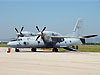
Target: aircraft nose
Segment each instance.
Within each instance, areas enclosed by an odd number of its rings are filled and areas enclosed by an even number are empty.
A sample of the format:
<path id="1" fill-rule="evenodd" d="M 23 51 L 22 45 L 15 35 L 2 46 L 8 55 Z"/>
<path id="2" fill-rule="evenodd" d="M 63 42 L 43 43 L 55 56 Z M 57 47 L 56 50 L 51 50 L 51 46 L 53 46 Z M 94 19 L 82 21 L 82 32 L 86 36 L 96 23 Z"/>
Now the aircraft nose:
<path id="1" fill-rule="evenodd" d="M 8 42 L 7 45 L 10 46 L 13 44 L 10 42 Z"/>
<path id="2" fill-rule="evenodd" d="M 13 42 L 9 42 L 6 44 L 10 47 L 13 47 L 15 44 Z"/>

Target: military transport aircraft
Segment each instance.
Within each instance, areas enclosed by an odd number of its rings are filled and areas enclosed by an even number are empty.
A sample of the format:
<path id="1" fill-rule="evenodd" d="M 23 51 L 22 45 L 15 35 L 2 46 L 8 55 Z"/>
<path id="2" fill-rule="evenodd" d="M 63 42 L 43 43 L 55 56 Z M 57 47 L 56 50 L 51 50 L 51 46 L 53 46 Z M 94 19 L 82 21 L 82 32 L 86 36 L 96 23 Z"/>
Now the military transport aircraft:
<path id="1" fill-rule="evenodd" d="M 50 31 L 45 31 L 46 27 L 45 26 L 41 32 L 40 30 L 37 25 L 36 28 L 38 31 L 39 32 L 35 35 L 33 36 L 29 36 L 27 37 L 22 35 L 25 33 L 22 33 L 23 27 L 22 28 L 20 32 L 18 32 L 18 31 L 15 27 L 16 32 L 17 30 L 17 35 L 18 35 L 17 39 L 12 41 L 8 42 L 8 46 L 16 49 L 14 50 L 17 52 L 19 52 L 19 48 L 31 48 L 31 51 L 36 52 L 37 50 L 35 49 L 40 48 L 53 48 L 52 52 L 53 51 L 54 52 L 58 52 L 58 49 L 56 48 L 63 48 L 69 50 L 74 51 L 78 50 L 76 48 L 72 48 L 71 46 L 84 44 L 85 43 L 85 39 L 88 38 L 98 36 L 96 35 L 92 35 L 82 36 L 76 35 L 79 33 L 77 33 L 79 29 L 80 21 L 79 19 L 75 26 L 73 33 L 75 35 L 71 36 L 63 36 L 60 34 L 56 32 Z"/>

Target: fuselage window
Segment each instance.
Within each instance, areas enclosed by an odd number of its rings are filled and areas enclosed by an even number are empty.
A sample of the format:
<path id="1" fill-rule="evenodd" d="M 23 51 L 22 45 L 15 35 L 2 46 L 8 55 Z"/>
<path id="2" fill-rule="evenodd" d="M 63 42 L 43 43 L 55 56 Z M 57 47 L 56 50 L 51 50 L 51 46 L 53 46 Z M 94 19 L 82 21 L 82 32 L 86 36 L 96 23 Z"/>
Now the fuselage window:
<path id="1" fill-rule="evenodd" d="M 24 42 L 24 46 L 25 45 L 28 43 Z"/>

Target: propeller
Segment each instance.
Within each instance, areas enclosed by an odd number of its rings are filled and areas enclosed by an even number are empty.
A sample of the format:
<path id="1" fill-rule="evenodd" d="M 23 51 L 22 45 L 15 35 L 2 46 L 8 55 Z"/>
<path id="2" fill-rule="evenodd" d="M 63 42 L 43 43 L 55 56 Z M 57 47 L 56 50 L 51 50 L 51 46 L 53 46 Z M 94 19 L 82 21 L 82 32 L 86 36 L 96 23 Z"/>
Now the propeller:
<path id="1" fill-rule="evenodd" d="M 16 27 L 15 29 L 17 33 L 17 40 L 18 38 L 19 37 L 23 37 L 24 35 L 23 36 L 22 32 L 24 28 L 23 26 L 20 31 L 20 33 Z"/>
<path id="2" fill-rule="evenodd" d="M 38 27 L 37 25 L 36 27 L 38 31 L 39 33 L 40 31 Z"/>
<path id="3" fill-rule="evenodd" d="M 38 40 L 40 36 L 41 36 L 44 41 L 43 36 L 44 38 L 44 33 L 42 32 L 44 32 L 46 28 L 45 26 L 41 32 L 38 27 L 37 25 L 36 28 L 37 29 L 39 33 L 36 35 L 38 35 L 36 39 L 36 42 Z"/>

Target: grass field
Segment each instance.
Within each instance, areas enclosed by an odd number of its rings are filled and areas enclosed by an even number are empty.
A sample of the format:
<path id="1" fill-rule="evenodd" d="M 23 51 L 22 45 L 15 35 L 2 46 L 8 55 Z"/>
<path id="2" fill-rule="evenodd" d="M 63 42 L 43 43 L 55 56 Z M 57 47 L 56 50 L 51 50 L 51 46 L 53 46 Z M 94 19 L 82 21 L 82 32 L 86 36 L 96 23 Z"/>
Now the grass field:
<path id="1" fill-rule="evenodd" d="M 100 45 L 80 45 L 79 44 L 78 49 L 76 52 L 100 52 Z M 60 48 L 59 47 L 59 51 L 66 51 L 66 49 Z M 52 50 L 51 48 L 50 50 Z"/>
<path id="2" fill-rule="evenodd" d="M 100 52 L 100 45 L 80 45 L 78 51 L 79 52 Z"/>
<path id="3" fill-rule="evenodd" d="M 5 44 L 0 44 L 0 47 L 9 47 Z"/>
<path id="4" fill-rule="evenodd" d="M 79 45 L 78 48 L 77 52 L 100 52 L 100 45 Z"/>
<path id="5" fill-rule="evenodd" d="M 77 47 L 80 48 L 76 51 L 79 52 L 100 52 L 100 45 L 81 45 Z M 5 44 L 0 44 L 0 47 L 9 47 Z M 59 51 L 63 51 L 67 49 L 59 48 Z M 51 49 L 50 48 L 50 50 L 51 50 Z"/>

